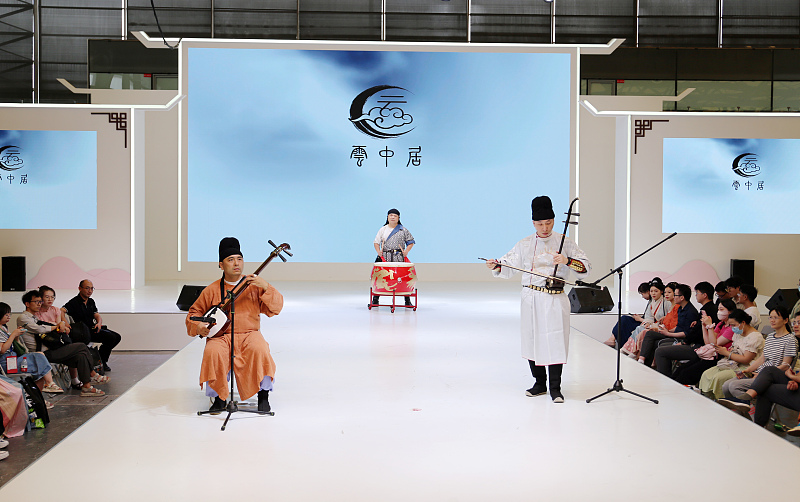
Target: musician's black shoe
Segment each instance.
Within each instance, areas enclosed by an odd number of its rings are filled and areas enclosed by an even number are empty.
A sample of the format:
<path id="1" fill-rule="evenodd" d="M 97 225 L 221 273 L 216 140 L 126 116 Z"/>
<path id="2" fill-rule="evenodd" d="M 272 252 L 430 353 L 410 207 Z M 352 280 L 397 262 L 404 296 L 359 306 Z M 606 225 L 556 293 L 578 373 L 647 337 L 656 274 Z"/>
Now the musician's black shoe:
<path id="1" fill-rule="evenodd" d="M 103 370 L 104 372 L 109 371 L 111 371 L 111 369 L 108 365 L 107 363 L 103 363 Z"/>
<path id="2" fill-rule="evenodd" d="M 411 300 L 409 296 L 406 296 L 405 299 L 405 306 L 412 306 L 412 304 Z"/>
<path id="3" fill-rule="evenodd" d="M 211 415 L 217 415 L 226 410 L 227 405 L 226 401 L 221 399 L 218 396 L 214 398 L 214 401 L 209 410 Z"/>
<path id="4" fill-rule="evenodd" d="M 534 397 L 546 394 L 547 390 L 546 384 L 541 383 L 537 383 L 531 388 L 526 391 L 526 396 L 530 397 Z"/>
<path id="5" fill-rule="evenodd" d="M 372 304 L 374 305 L 378 305 L 379 303 L 379 297 L 377 296 L 373 296 L 372 300 Z"/>
<path id="6" fill-rule="evenodd" d="M 551 398 L 554 403 L 563 403 L 564 401 L 564 397 L 560 390 L 561 389 L 555 389 L 551 388 L 550 393 Z"/>
<path id="7" fill-rule="evenodd" d="M 267 412 L 272 411 L 268 400 L 269 391 L 263 390 L 259 390 L 258 395 L 258 411 Z"/>

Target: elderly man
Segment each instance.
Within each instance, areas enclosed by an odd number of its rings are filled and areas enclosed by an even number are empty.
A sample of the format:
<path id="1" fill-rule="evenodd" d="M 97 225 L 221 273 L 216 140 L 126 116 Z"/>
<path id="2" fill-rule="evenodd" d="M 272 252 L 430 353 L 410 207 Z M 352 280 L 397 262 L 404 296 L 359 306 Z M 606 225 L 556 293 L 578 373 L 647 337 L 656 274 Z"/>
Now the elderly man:
<path id="1" fill-rule="evenodd" d="M 92 342 L 102 344 L 99 349 L 104 371 L 111 371 L 108 362 L 112 349 L 120 343 L 122 337 L 117 333 L 110 330 L 105 326 L 94 301 L 91 297 L 95 288 L 91 281 L 86 279 L 79 282 L 79 293 L 65 304 L 62 310 L 72 317 L 73 321 L 83 323 L 89 330 Z"/>
<path id="2" fill-rule="evenodd" d="M 273 387 L 275 364 L 271 356 L 268 344 L 260 332 L 260 313 L 270 317 L 279 314 L 283 306 L 283 296 L 264 279 L 255 275 L 244 275 L 242 271 L 244 263 L 238 239 L 231 237 L 221 239 L 219 247 L 219 266 L 223 271 L 223 277 L 205 288 L 190 309 L 186 319 L 186 325 L 189 336 L 206 337 L 210 331 L 206 323 L 191 320 L 192 317 L 201 317 L 215 305 L 219 305 L 228 294 L 242 280 L 250 285 L 235 299 L 234 373 L 240 397 L 244 402 L 258 392 L 258 410 L 266 412 L 271 410 L 267 395 Z M 206 395 L 215 399 L 209 410 L 215 414 L 226 409 L 229 391 L 226 379 L 231 369 L 229 352 L 231 343 L 230 325 L 219 334 L 206 340 L 200 374 L 200 385 L 206 384 Z"/>

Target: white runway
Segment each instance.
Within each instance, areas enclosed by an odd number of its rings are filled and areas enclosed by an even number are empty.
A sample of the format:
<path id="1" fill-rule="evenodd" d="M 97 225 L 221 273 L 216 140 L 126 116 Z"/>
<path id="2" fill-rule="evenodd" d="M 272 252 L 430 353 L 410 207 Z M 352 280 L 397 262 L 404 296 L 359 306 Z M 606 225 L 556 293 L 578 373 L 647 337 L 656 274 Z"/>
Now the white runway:
<path id="1" fill-rule="evenodd" d="M 97 496 L 112 501 L 171 500 L 220 500 L 224 497 L 287 501 L 430 501 L 629 500 L 722 500 L 796 497 L 794 480 L 800 460 L 800 449 L 719 406 L 627 358 L 621 362 L 625 387 L 659 400 L 658 406 L 630 395 L 613 393 L 588 405 L 584 400 L 606 390 L 615 381 L 614 351 L 573 328 L 569 362 L 564 371 L 565 404 L 553 404 L 548 396 L 526 398 L 523 391 L 533 383 L 526 362 L 519 355 L 518 282 L 500 281 L 493 283 L 420 285 L 419 311 L 367 311 L 368 284 L 279 284 L 286 298 L 284 313 L 261 323 L 277 364 L 276 390 L 271 396 L 275 417 L 235 414 L 224 433 L 219 430 L 225 415 L 197 417 L 194 412 L 209 406 L 197 384 L 203 340 L 193 342 L 1 489 L 1 500 L 83 500 Z M 587 332 L 594 325 L 588 317 L 572 318 Z M 606 338 L 607 324 L 598 319 L 596 338 Z"/>

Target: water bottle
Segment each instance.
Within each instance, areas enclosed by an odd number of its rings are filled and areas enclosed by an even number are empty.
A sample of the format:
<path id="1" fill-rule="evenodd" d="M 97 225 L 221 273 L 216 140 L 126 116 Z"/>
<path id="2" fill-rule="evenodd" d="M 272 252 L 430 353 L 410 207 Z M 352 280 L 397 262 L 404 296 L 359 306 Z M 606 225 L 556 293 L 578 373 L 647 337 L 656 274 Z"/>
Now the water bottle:
<path id="1" fill-rule="evenodd" d="M 20 367 L 21 372 L 26 373 L 27 371 L 28 366 L 27 363 L 27 357 L 23 355 L 22 360 Z"/>

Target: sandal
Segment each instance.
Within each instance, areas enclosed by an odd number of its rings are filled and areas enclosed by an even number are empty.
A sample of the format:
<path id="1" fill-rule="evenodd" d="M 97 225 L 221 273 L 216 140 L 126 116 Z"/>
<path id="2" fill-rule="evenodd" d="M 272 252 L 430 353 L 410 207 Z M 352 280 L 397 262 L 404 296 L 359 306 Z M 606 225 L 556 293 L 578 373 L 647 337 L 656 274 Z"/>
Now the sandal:
<path id="1" fill-rule="evenodd" d="M 64 391 L 62 388 L 53 382 L 43 387 L 42 391 L 44 392 L 53 393 L 63 393 Z"/>
<path id="2" fill-rule="evenodd" d="M 45 400 L 46 409 L 49 409 L 47 410 L 54 408 L 54 404 L 52 402 L 48 401 Z"/>
<path id="3" fill-rule="evenodd" d="M 105 392 L 102 391 L 93 387 L 85 388 L 85 387 L 81 389 L 81 396 L 84 397 L 99 397 L 105 395 Z"/>
<path id="4" fill-rule="evenodd" d="M 104 375 L 96 374 L 95 376 L 91 377 L 90 383 L 94 384 L 104 384 L 109 382 L 110 378 L 109 377 Z"/>

